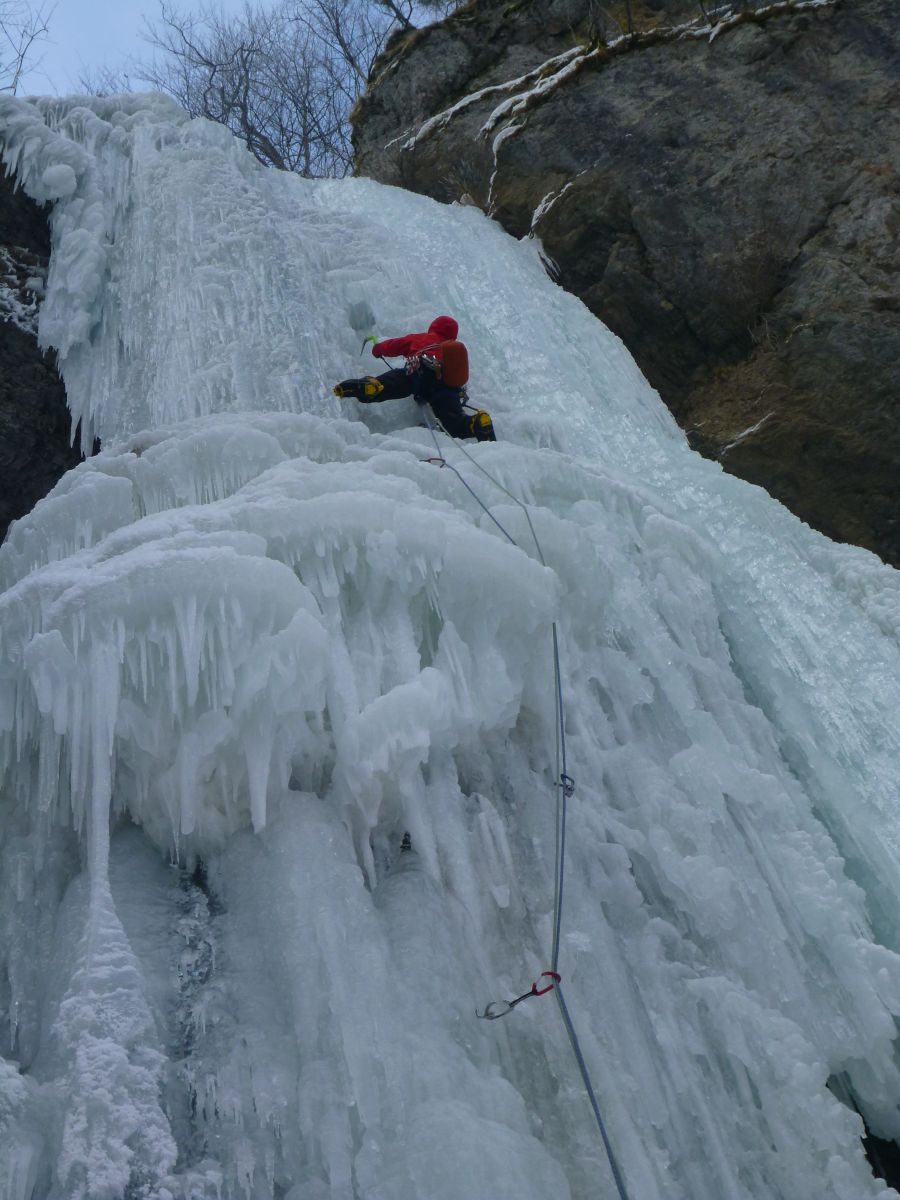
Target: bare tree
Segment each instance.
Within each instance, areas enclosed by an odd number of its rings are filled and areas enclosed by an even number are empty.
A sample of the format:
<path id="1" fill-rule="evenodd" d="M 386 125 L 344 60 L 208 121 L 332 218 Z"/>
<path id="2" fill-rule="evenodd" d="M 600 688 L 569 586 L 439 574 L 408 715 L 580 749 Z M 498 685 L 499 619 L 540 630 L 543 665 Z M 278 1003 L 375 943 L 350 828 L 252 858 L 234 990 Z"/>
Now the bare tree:
<path id="1" fill-rule="evenodd" d="M 35 46 L 46 38 L 53 8 L 44 3 L 34 6 L 27 0 L 0 0 L 0 92 L 17 93 L 26 64 L 34 67 L 38 63 L 32 58 Z"/>
<path id="2" fill-rule="evenodd" d="M 172 95 L 189 113 L 223 123 L 242 139 L 260 162 L 309 176 L 344 175 L 352 166 L 347 115 L 365 84 L 373 60 L 397 18 L 382 7 L 360 0 L 281 0 L 272 9 L 248 2 L 238 16 L 227 16 L 209 5 L 192 14 L 183 14 L 168 0 L 162 0 L 160 19 L 149 26 L 145 37 L 157 52 L 152 62 L 131 70 L 132 76 Z M 396 7 L 408 24 L 411 13 L 411 0 L 402 0 Z"/>
<path id="3" fill-rule="evenodd" d="M 192 13 L 179 10 L 174 0 L 160 0 L 160 18 L 147 23 L 144 37 L 156 53 L 149 62 L 132 62 L 122 69 L 105 68 L 80 74 L 79 85 L 91 94 L 108 95 L 147 85 L 171 95 L 188 113 L 221 123 L 242 139 L 260 162 L 311 177 L 346 175 L 352 168 L 349 113 L 366 85 L 375 58 L 393 30 L 413 28 L 413 16 L 451 12 L 458 0 L 276 0 L 272 6 L 247 0 L 241 13 L 228 15 L 209 1 Z"/>
<path id="4" fill-rule="evenodd" d="M 78 75 L 77 86 L 79 91 L 86 95 L 103 97 L 134 91 L 131 79 L 127 68 L 112 68 L 108 66 L 82 69 Z"/>
<path id="5" fill-rule="evenodd" d="M 419 14 L 442 15 L 454 9 L 459 0 L 276 0 L 268 6 L 258 0 L 246 0 L 242 13 L 227 16 L 209 0 L 193 13 L 179 10 L 176 0 L 160 0 L 160 18 L 148 23 L 144 36 L 156 53 L 150 63 L 130 65 L 129 74 L 108 72 L 95 81 L 104 93 L 138 80 L 173 96 L 190 114 L 220 122 L 235 132 L 262 163 L 309 176 L 341 176 L 352 170 L 349 114 L 367 82 L 374 61 L 392 31 L 411 28 Z"/>

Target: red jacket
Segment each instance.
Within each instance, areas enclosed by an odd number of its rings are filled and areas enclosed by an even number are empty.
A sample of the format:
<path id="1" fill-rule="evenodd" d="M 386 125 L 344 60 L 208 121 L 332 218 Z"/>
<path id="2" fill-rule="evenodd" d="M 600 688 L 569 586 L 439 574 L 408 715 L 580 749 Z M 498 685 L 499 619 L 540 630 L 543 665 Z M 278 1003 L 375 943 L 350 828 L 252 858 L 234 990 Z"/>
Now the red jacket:
<path id="1" fill-rule="evenodd" d="M 441 342 L 457 339 L 458 323 L 451 317 L 443 315 L 432 321 L 427 332 L 409 334 L 399 337 L 386 339 L 373 345 L 372 352 L 375 357 L 386 357 L 403 356 L 410 359 L 426 351 L 440 360 L 442 356 Z"/>

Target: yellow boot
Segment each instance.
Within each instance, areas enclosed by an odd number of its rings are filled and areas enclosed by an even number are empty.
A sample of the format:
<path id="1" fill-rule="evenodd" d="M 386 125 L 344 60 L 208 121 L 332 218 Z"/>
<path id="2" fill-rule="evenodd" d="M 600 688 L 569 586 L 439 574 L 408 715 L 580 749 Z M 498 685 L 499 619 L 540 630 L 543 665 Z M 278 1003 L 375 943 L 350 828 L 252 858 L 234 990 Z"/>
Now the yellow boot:
<path id="1" fill-rule="evenodd" d="M 496 441 L 496 437 L 490 415 L 485 410 L 477 410 L 472 417 L 469 423 L 471 435 L 480 441 Z"/>
<path id="2" fill-rule="evenodd" d="M 376 378 L 371 376 L 357 379 L 349 379 L 341 382 L 333 387 L 333 393 L 340 398 L 354 398 L 362 402 L 369 402 L 375 399 L 384 389 L 384 385 Z"/>

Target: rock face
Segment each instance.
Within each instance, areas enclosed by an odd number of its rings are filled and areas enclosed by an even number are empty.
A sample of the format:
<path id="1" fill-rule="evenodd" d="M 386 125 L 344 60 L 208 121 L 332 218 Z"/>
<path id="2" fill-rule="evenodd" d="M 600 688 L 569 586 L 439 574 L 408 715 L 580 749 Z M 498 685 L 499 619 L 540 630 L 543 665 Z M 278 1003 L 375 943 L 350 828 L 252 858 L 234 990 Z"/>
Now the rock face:
<path id="1" fill-rule="evenodd" d="M 536 234 L 557 277 L 622 338 L 698 449 L 768 490 L 812 525 L 838 540 L 857 542 L 900 566 L 900 427 L 897 398 L 900 351 L 897 275 L 899 124 L 896 120 L 898 19 L 893 0 L 776 5 L 723 18 L 716 29 L 665 32 L 689 12 L 676 0 L 631 9 L 635 37 L 614 36 L 609 11 L 602 30 L 593 0 L 477 0 L 438 25 L 392 42 L 353 118 L 358 172 L 448 201 L 463 199 L 480 205 L 516 236 Z"/>
<path id="2" fill-rule="evenodd" d="M 82 456 L 70 444 L 70 421 L 64 388 L 50 355 L 40 353 L 36 338 L 37 310 L 50 251 L 46 215 L 21 192 L 14 192 L 11 180 L 0 175 L 0 542 L 5 535 L 10 522 L 26 514 Z"/>

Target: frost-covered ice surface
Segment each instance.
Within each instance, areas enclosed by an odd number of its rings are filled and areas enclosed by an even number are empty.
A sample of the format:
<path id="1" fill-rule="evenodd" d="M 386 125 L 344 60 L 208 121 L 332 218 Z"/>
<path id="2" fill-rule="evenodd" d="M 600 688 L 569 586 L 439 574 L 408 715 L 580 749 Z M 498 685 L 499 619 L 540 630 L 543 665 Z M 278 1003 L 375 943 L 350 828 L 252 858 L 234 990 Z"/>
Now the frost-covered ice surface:
<path id="1" fill-rule="evenodd" d="M 530 1001 L 498 1023 L 475 1020 L 475 1006 L 521 993 L 549 965 L 554 851 L 552 620 L 560 629 L 572 798 L 560 971 L 632 1200 L 858 1200 L 896 1195 L 873 1177 L 861 1151 L 858 1106 L 877 1135 L 900 1137 L 894 1019 L 900 1014 L 897 575 L 866 554 L 815 535 L 766 496 L 693 455 L 618 341 L 545 277 L 534 243 L 515 243 L 481 215 L 357 180 L 313 183 L 261 170 L 221 128 L 188 120 L 160 97 L 0 103 L 3 154 L 30 195 L 54 201 L 54 250 L 39 332 L 57 350 L 86 444 L 97 432 L 106 449 L 64 478 L 0 548 L 0 1014 L 0 1197 L 188 1200 L 591 1200 L 614 1195 L 611 1177 L 552 997 Z M 453 312 L 472 351 L 474 397 L 493 412 L 501 441 L 470 448 L 474 458 L 527 503 L 548 564 L 539 565 L 523 512 L 447 442 L 446 454 L 519 544 L 511 546 L 451 472 L 424 461 L 435 450 L 410 401 L 360 410 L 329 397 L 329 383 L 360 369 L 359 339 L 346 314 L 368 302 L 385 336 Z"/>

